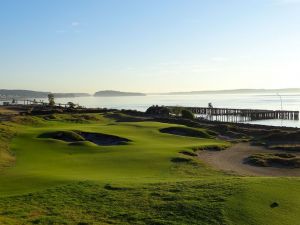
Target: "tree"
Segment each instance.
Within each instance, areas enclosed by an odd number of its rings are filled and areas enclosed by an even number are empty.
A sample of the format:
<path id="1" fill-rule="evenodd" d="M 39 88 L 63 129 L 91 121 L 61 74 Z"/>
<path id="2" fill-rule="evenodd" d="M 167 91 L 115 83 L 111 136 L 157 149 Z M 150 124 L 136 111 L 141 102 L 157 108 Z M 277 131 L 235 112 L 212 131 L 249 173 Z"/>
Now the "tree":
<path id="1" fill-rule="evenodd" d="M 76 108 L 75 107 L 75 104 L 73 102 L 69 102 L 67 103 L 69 108 L 72 109 Z"/>
<path id="2" fill-rule="evenodd" d="M 49 104 L 50 106 L 54 106 L 55 104 L 54 95 L 52 94 L 48 94 L 48 98 Z"/>
<path id="3" fill-rule="evenodd" d="M 173 108 L 172 108 L 171 112 L 177 116 L 179 116 L 181 113 L 183 109 L 181 108 L 183 107 L 175 107 Z"/>
<path id="4" fill-rule="evenodd" d="M 189 119 L 194 119 L 195 117 L 193 113 L 191 111 L 187 110 L 185 110 L 185 109 L 181 111 L 181 114 L 182 118 Z"/>
<path id="5" fill-rule="evenodd" d="M 152 106 L 147 109 L 146 114 L 152 115 L 156 115 L 160 116 L 167 117 L 170 115 L 170 111 L 169 108 L 162 106 L 155 105 L 157 106 Z"/>

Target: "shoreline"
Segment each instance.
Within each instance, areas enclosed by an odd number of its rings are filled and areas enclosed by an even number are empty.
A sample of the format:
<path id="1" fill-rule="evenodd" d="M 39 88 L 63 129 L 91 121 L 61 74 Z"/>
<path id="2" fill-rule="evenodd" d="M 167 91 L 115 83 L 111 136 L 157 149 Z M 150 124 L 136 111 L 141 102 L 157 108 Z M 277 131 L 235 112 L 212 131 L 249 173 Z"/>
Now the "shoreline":
<path id="1" fill-rule="evenodd" d="M 0 115 L 8 116 L 10 114 L 16 116 L 17 114 L 24 115 L 44 115 L 54 113 L 95 113 L 100 112 L 98 113 L 107 112 L 134 112 L 134 114 L 138 114 L 140 116 L 148 116 L 145 112 L 137 110 L 127 109 L 102 108 L 83 108 L 79 110 L 73 109 L 74 110 L 63 107 L 56 106 L 49 111 L 45 110 L 39 110 L 28 113 L 28 109 L 33 108 L 38 106 L 28 105 L 12 105 L 8 106 L 0 105 Z M 265 124 L 260 124 L 240 122 L 228 122 L 212 120 L 208 120 L 203 118 L 196 118 L 195 121 L 201 123 L 205 124 L 218 125 L 229 125 L 236 126 L 244 128 L 271 129 L 292 130 L 300 130 L 300 127 L 284 126 L 269 125 Z M 183 118 L 177 117 L 162 118 L 156 117 L 153 119 L 167 120 L 171 120 L 175 122 Z M 258 123 L 263 120 L 257 120 Z M 62 109 L 64 111 L 58 111 Z M 7 115 L 7 112 L 11 112 L 9 113 Z M 250 122 L 255 122 L 254 120 Z M 282 120 L 277 120 L 280 121 Z"/>

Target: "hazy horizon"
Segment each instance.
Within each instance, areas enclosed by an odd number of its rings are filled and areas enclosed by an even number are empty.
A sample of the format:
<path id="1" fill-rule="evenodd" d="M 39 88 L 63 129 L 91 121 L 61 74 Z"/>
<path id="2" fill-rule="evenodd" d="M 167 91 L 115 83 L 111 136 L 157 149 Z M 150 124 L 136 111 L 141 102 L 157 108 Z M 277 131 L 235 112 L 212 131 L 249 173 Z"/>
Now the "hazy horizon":
<path id="1" fill-rule="evenodd" d="M 68 92 L 55 92 L 50 90 L 46 90 L 18 89 L 11 89 L 1 88 L 0 86 L 0 92 L 3 91 L 15 91 L 44 92 L 64 94 L 69 94 L 73 93 L 94 95 L 97 92 L 111 92 L 109 91 L 116 92 L 126 92 L 149 94 L 149 95 L 154 94 L 173 94 L 178 93 L 178 94 L 182 93 L 191 94 L 195 94 L 200 93 L 198 94 L 205 93 L 210 93 L 216 92 L 214 93 L 227 92 L 229 93 L 234 92 L 238 94 L 241 93 L 261 93 L 265 92 L 268 93 L 272 93 L 272 91 L 281 91 L 283 92 L 279 92 L 283 94 L 286 93 L 298 93 L 300 90 L 300 88 L 290 88 L 270 89 L 263 88 L 259 89 L 228 89 L 208 90 L 198 90 L 182 91 L 162 92 L 142 92 L 132 91 L 114 90 L 102 89 L 104 90 L 99 90 L 92 92 L 76 92 L 75 90 Z M 276 92 L 275 92 L 273 93 L 276 95 L 280 94 Z"/>
<path id="2" fill-rule="evenodd" d="M 1 88 L 59 92 L 80 92 L 93 93 L 100 90 L 114 90 L 149 93 L 240 89 L 254 89 L 295 88 L 299 82 L 300 68 L 299 60 L 300 56 L 300 0 L 264 0 L 242 1 L 234 0 L 224 1 L 168 0 L 140 1 L 136 0 L 124 1 L 119 0 L 105 1 L 90 0 L 86 1 L 57 0 L 40 2 L 32 0 L 24 1 L 11 0 L 0 3 L 0 27 L 1 43 L 0 62 Z"/>

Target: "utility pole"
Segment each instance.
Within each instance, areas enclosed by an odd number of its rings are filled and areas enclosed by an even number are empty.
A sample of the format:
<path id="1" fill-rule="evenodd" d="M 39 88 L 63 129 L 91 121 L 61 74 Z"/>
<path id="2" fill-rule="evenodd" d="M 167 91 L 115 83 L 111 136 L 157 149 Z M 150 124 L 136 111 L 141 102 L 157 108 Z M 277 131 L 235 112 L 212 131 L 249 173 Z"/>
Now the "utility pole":
<path id="1" fill-rule="evenodd" d="M 278 93 L 275 94 L 278 96 L 279 96 L 281 103 L 281 111 L 283 111 L 283 107 L 282 98 L 280 94 Z"/>
<path id="2" fill-rule="evenodd" d="M 278 96 L 279 96 L 281 104 L 281 111 L 283 111 L 283 107 L 282 96 L 278 93 L 275 94 Z M 281 117 L 281 128 L 283 125 L 283 121 Z M 282 115 L 279 116 L 282 117 Z"/>

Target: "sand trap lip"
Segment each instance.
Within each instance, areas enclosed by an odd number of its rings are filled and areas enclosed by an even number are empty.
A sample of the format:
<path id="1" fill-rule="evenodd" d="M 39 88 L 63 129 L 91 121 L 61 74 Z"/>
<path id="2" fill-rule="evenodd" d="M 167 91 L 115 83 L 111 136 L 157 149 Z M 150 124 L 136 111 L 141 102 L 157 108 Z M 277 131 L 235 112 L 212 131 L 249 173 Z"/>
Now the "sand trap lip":
<path id="1" fill-rule="evenodd" d="M 217 169 L 236 174 L 240 175 L 251 176 L 300 176 L 300 168 L 289 168 L 267 167 L 259 167 L 251 165 L 245 163 L 245 158 L 256 153 L 278 153 L 283 151 L 275 150 L 271 150 L 261 146 L 252 146 L 248 143 L 241 143 L 234 145 L 228 149 L 223 151 L 202 151 L 198 152 L 198 157 L 205 162 Z M 297 155 L 300 156 L 300 154 Z"/>
<path id="2" fill-rule="evenodd" d="M 113 135 L 105 134 L 101 133 L 97 133 L 78 131 L 56 131 L 52 132 L 44 133 L 38 136 L 40 138 L 47 138 L 59 140 L 71 143 L 71 144 L 76 145 L 76 144 L 80 145 L 81 143 L 86 141 L 91 142 L 97 145 L 103 146 L 124 145 L 131 141 L 130 140 L 125 138 L 120 137 Z"/>
<path id="3" fill-rule="evenodd" d="M 39 138 L 43 138 L 54 139 L 63 141 L 68 142 L 72 142 L 85 141 L 85 139 L 77 133 L 73 131 L 51 131 L 53 132 L 48 132 L 40 134 L 38 137 Z"/>

